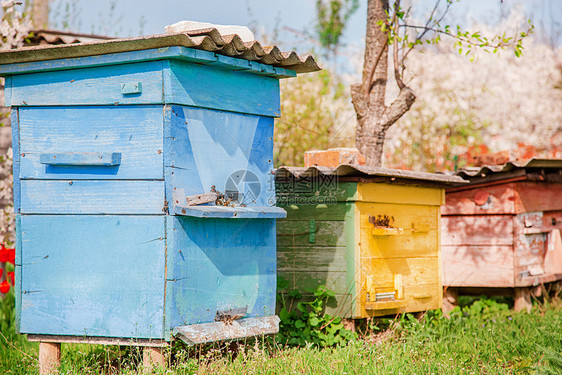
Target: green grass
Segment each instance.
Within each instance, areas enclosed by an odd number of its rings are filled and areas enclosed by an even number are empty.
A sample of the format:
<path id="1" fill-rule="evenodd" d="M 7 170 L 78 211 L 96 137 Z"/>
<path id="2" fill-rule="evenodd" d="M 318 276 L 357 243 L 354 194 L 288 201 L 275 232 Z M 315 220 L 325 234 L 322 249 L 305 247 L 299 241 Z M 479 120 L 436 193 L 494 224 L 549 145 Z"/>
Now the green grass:
<path id="1" fill-rule="evenodd" d="M 562 303 L 559 299 L 536 302 L 531 314 L 515 313 L 503 301 L 483 298 L 472 301 L 446 318 L 438 311 L 427 312 L 419 321 L 409 314 L 393 320 L 381 319 L 368 325 L 363 339 L 354 341 L 343 347 L 321 349 L 310 346 L 302 348 L 283 348 L 264 338 L 239 344 L 237 351 L 228 350 L 228 344 L 217 344 L 204 348 L 186 348 L 178 343 L 166 353 L 169 364 L 168 368 L 153 371 L 160 374 L 292 374 L 479 374 L 562 374 Z M 60 372 L 66 374 L 137 374 L 141 368 L 142 354 L 139 349 L 92 345 L 63 345 Z M 2 303 L 0 357 L 0 374 L 38 374 L 38 345 L 14 333 L 13 313 L 8 305 L 13 303 L 13 295 L 8 295 Z"/>

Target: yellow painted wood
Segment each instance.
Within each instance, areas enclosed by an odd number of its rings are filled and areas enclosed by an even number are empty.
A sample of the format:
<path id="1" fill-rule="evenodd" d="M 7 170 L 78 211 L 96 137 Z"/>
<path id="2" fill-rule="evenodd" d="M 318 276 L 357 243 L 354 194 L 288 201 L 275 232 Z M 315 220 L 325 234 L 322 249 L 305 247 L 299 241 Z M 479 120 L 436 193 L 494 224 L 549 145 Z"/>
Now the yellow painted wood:
<path id="1" fill-rule="evenodd" d="M 364 302 L 365 294 L 362 286 L 365 281 L 364 276 L 363 267 L 361 259 L 361 229 L 359 224 L 360 220 L 360 212 L 357 204 L 354 204 L 354 226 L 353 224 L 354 238 L 355 264 L 356 266 L 354 274 L 355 285 L 354 308 L 354 317 L 364 317 Z"/>
<path id="2" fill-rule="evenodd" d="M 401 235 L 405 233 L 404 229 L 402 228 L 393 228 L 379 227 L 375 227 L 371 230 L 371 234 L 374 236 L 384 236 L 397 235 Z"/>
<path id="3" fill-rule="evenodd" d="M 439 241 L 438 234 L 439 222 L 437 218 L 439 214 L 439 207 L 433 206 L 407 205 L 398 205 L 356 202 L 360 218 L 360 234 L 361 242 L 369 251 L 365 256 L 373 258 L 398 258 L 438 256 L 439 250 Z M 369 221 L 369 215 L 387 215 L 394 218 L 393 226 L 403 230 L 400 235 L 385 235 L 382 231 L 386 228 L 375 228 Z M 396 228 L 387 228 L 389 234 Z"/>
<path id="4" fill-rule="evenodd" d="M 380 301 L 378 302 L 366 302 L 365 305 L 365 309 L 369 311 L 372 310 L 379 310 L 396 309 L 404 307 L 407 303 L 404 301 Z"/>
<path id="5" fill-rule="evenodd" d="M 396 292 L 396 299 L 400 300 L 404 299 L 404 289 L 403 278 L 402 274 L 395 274 L 394 277 L 394 285 Z"/>
<path id="6" fill-rule="evenodd" d="M 380 183 L 358 183 L 357 192 L 357 200 L 364 202 L 373 202 L 399 204 L 417 204 L 438 206 L 444 203 L 444 189 L 412 186 Z"/>
<path id="7" fill-rule="evenodd" d="M 405 231 L 416 233 L 420 233 L 427 232 L 438 229 L 439 223 L 437 219 L 436 213 L 439 209 L 439 206 L 419 205 L 402 205 L 387 203 L 376 203 L 356 202 L 360 212 L 360 217 L 359 224 L 362 229 L 367 229 L 370 231 L 374 228 L 373 224 L 369 222 L 369 216 L 382 216 L 386 215 L 394 220 L 389 227 L 397 228 L 401 228 Z"/>
<path id="8" fill-rule="evenodd" d="M 395 305 L 391 307 L 391 304 L 384 305 L 384 303 L 392 301 L 370 302 L 362 301 L 364 308 L 359 316 L 366 317 L 372 317 L 397 314 L 405 312 L 411 312 L 424 311 L 432 309 L 437 309 L 441 308 L 441 302 L 442 286 L 439 284 L 435 284 L 431 285 L 411 285 L 405 290 L 406 294 L 403 300 L 397 300 Z"/>
<path id="9" fill-rule="evenodd" d="M 401 186 L 385 184 L 360 184 L 358 186 L 358 200 L 356 204 L 356 226 L 360 256 L 360 288 L 361 294 L 358 299 L 357 317 L 369 317 L 441 308 L 442 300 L 440 253 L 440 206 L 444 201 L 444 190 L 437 188 L 425 188 L 410 186 Z M 390 222 L 389 226 L 375 225 L 369 220 L 370 216 L 375 218 L 387 216 Z M 388 301 L 376 301 L 376 293 L 395 293 L 395 299 Z"/>
<path id="10" fill-rule="evenodd" d="M 324 283 L 336 291 L 338 303 L 327 308 L 348 318 L 362 318 L 441 308 L 441 282 L 439 233 L 440 229 L 440 207 L 444 198 L 444 189 L 374 183 L 357 183 L 357 193 L 345 203 L 325 207 L 305 206 L 286 208 L 290 212 L 288 218 L 278 223 L 278 236 L 280 265 L 279 272 L 290 279 L 290 284 L 301 289 Z M 309 243 L 309 220 L 316 220 L 317 228 L 315 243 Z M 369 221 L 369 216 L 374 216 L 376 223 L 378 215 L 390 218 L 390 226 L 376 225 Z M 380 292 L 393 294 L 395 299 L 381 300 Z"/>
<path id="11" fill-rule="evenodd" d="M 372 277 L 373 286 L 377 291 L 377 293 L 395 290 L 395 274 L 401 274 L 403 279 L 403 284 L 406 290 L 410 285 L 435 284 L 439 283 L 439 261 L 437 257 L 414 258 L 397 258 L 375 259 L 370 258 L 362 254 L 362 260 L 363 270 L 367 277 Z"/>
<path id="12" fill-rule="evenodd" d="M 443 298 L 443 267 L 441 247 L 441 211 L 442 210 L 438 209 L 436 214 L 437 218 L 437 221 L 439 228 L 437 232 L 437 244 L 439 264 L 438 275 L 438 307 L 436 308 L 440 308 L 444 305 L 442 304 Z M 445 205 L 445 190 L 443 190 L 443 199 L 442 204 Z"/>
<path id="13" fill-rule="evenodd" d="M 392 257 L 397 258 L 424 257 L 437 257 L 439 252 L 438 235 L 438 231 L 433 231 L 425 235 L 414 234 L 398 236 L 374 236 L 369 232 L 365 230 L 361 233 L 361 239 L 363 246 L 369 249 L 369 253 L 365 255 L 371 258 L 379 258 L 383 259 Z"/>

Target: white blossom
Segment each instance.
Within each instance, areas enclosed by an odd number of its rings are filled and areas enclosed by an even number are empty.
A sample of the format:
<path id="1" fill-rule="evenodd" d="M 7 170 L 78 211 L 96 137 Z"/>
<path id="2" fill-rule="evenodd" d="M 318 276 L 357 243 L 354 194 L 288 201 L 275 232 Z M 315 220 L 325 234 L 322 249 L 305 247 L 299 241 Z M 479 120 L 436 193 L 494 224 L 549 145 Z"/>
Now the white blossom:
<path id="1" fill-rule="evenodd" d="M 20 12 L 16 10 L 16 6 L 17 2 L 14 0 L 6 0 L 0 2 L 0 6 L 3 12 L 2 18 L 0 22 L 0 33 L 1 37 L 0 46 L 0 50 L 10 49 L 23 46 L 25 38 L 30 34 L 31 28 L 31 20 L 29 15 L 24 15 Z"/>

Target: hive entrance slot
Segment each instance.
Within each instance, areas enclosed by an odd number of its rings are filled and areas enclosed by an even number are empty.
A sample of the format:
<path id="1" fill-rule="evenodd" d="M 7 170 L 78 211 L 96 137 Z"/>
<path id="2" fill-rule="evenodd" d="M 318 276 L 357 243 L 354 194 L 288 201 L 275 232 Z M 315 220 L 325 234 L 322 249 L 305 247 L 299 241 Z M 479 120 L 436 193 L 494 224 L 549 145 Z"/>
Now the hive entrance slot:
<path id="1" fill-rule="evenodd" d="M 246 307 L 238 308 L 232 308 L 223 310 L 219 310 L 216 312 L 215 321 L 219 321 L 226 322 L 234 320 L 241 319 L 247 312 L 247 305 Z"/>
<path id="2" fill-rule="evenodd" d="M 385 292 L 383 293 L 376 293 L 375 296 L 375 300 L 376 302 L 383 301 L 393 301 L 395 300 L 396 292 Z"/>

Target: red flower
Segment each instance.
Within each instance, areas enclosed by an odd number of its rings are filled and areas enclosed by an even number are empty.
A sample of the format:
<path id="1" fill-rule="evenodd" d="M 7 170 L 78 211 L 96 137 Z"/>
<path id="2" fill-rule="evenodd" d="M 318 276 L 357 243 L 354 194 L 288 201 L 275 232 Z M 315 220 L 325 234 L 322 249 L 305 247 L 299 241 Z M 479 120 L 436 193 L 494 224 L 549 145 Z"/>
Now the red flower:
<path id="1" fill-rule="evenodd" d="M 0 262 L 4 263 L 9 262 L 13 264 L 15 264 L 15 249 L 5 248 L 4 244 L 0 248 Z"/>
<path id="2" fill-rule="evenodd" d="M 14 272 L 8 272 L 7 274 L 7 278 L 11 281 L 11 285 L 15 285 L 14 280 L 14 276 L 15 278 Z"/>
<path id="3" fill-rule="evenodd" d="M 15 249 L 13 248 L 11 249 L 5 249 L 8 253 L 8 259 L 7 261 L 15 265 Z"/>
<path id="4" fill-rule="evenodd" d="M 0 292 L 3 293 L 8 293 L 10 289 L 10 284 L 5 280 L 0 283 Z"/>
<path id="5" fill-rule="evenodd" d="M 1 245 L 0 250 L 0 263 L 4 263 L 8 261 L 9 257 L 9 253 L 5 247 L 3 246 L 5 245 Z"/>
<path id="6" fill-rule="evenodd" d="M 3 274 L 3 270 L 1 267 L 0 269 L 0 278 L 1 280 Z"/>

